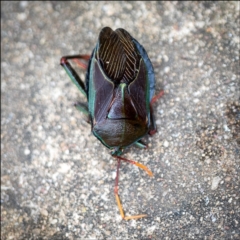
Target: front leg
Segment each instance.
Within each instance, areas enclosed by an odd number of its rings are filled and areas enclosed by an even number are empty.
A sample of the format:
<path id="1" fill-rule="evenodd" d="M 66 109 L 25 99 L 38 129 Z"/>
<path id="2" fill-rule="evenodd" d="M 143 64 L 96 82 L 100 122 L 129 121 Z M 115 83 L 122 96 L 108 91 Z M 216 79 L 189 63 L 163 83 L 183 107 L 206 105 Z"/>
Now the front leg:
<path id="1" fill-rule="evenodd" d="M 80 68 L 87 69 L 87 65 L 84 63 L 80 61 L 80 59 L 89 60 L 91 56 L 87 55 L 73 55 L 71 56 L 63 56 L 60 61 L 60 65 L 64 68 L 67 73 L 72 81 L 83 94 L 86 98 L 87 96 L 87 94 L 85 89 L 85 85 L 77 73 L 73 68 L 69 62 L 69 60 L 71 60 L 75 62 Z"/>

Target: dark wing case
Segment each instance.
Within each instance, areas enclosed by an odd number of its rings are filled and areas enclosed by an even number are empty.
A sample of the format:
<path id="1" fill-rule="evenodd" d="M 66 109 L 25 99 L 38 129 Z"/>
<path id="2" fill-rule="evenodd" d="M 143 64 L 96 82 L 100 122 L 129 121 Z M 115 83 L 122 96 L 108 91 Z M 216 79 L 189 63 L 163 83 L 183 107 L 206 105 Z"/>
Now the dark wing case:
<path id="1" fill-rule="evenodd" d="M 98 122 L 107 117 L 111 104 L 114 99 L 119 84 L 123 83 L 127 84 L 128 91 L 138 115 L 143 122 L 146 118 L 150 119 L 150 113 L 149 104 L 154 93 L 155 82 L 153 68 L 145 50 L 128 32 L 123 29 L 118 29 L 114 31 L 108 27 L 104 27 L 100 33 L 98 42 L 92 54 L 92 57 L 90 61 L 87 76 L 87 86 L 89 110 L 93 125 Z"/>

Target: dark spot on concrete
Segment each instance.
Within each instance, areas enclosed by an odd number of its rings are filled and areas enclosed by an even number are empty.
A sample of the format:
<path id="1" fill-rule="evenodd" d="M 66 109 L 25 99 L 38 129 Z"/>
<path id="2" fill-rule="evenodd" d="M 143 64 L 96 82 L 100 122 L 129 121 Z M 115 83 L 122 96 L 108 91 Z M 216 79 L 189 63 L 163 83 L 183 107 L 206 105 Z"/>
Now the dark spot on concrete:
<path id="1" fill-rule="evenodd" d="M 196 143 L 196 144 L 199 148 L 203 150 L 203 152 L 200 158 L 203 162 L 206 158 L 214 159 L 217 157 L 221 156 L 223 153 L 223 151 L 220 143 L 216 140 L 216 136 L 217 136 L 219 130 L 217 126 L 215 125 L 207 125 L 203 126 L 199 129 L 197 131 L 198 139 Z"/>
<path id="2" fill-rule="evenodd" d="M 236 102 L 238 101 L 230 103 L 227 104 L 227 108 L 226 112 L 228 128 L 230 129 L 234 140 L 236 141 L 239 146 L 240 144 L 240 102 Z"/>

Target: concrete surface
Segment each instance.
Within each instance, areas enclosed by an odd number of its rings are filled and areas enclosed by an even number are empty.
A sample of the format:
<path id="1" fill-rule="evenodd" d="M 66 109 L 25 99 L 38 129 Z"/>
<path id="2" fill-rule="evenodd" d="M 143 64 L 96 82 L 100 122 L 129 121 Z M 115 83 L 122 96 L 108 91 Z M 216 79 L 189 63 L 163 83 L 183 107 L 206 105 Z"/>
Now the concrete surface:
<path id="1" fill-rule="evenodd" d="M 19 2 L 1 1 L 1 144 L 1 239 L 217 239 L 240 239 L 240 183 L 239 178 L 240 144 L 239 19 L 239 2 L 100 2 Z M 85 53 L 89 55 L 95 45 L 100 31 L 105 25 L 114 28 L 123 27 L 144 46 L 155 67 L 157 90 L 164 89 L 165 95 L 154 105 L 158 132 L 152 137 L 147 136 L 144 140 L 149 146 L 148 150 L 142 150 L 132 147 L 125 151 L 124 157 L 138 161 L 148 166 L 154 172 L 154 178 L 149 178 L 146 173 L 131 165 L 122 162 L 120 173 L 120 194 L 126 215 L 144 213 L 150 217 L 138 220 L 122 221 L 117 208 L 113 191 L 116 166 L 116 161 L 109 155 L 109 151 L 91 134 L 89 125 L 83 115 L 73 107 L 73 103 L 84 98 L 72 83 L 59 64 L 60 57 L 67 54 Z"/>

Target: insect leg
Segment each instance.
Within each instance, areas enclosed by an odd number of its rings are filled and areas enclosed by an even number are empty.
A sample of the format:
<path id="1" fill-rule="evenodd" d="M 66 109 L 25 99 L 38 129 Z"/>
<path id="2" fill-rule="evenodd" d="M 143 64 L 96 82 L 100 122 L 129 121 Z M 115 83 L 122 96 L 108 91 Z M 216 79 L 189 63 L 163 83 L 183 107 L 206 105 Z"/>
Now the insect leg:
<path id="1" fill-rule="evenodd" d="M 71 60 L 72 60 L 81 68 L 85 70 L 87 69 L 87 64 L 86 64 L 83 62 L 79 60 L 82 59 L 86 61 L 88 61 L 89 60 L 91 56 L 89 55 L 71 55 L 69 56 L 64 56 L 62 57 L 60 62 L 62 63 L 62 61 Z"/>
<path id="2" fill-rule="evenodd" d="M 129 160 L 125 158 L 118 156 L 112 156 L 114 157 L 121 160 L 132 164 L 135 165 L 140 168 L 144 170 L 148 173 L 148 175 L 152 177 L 153 175 L 153 173 L 144 165 L 135 161 L 131 160 Z"/>
<path id="3" fill-rule="evenodd" d="M 153 110 L 152 107 L 153 103 L 154 103 L 160 98 L 164 95 L 164 91 L 162 89 L 158 94 L 153 97 L 150 103 L 150 117 L 151 125 L 150 129 L 148 133 L 150 134 L 148 135 L 152 135 L 156 133 L 157 132 L 157 128 L 155 123 Z"/>
<path id="4" fill-rule="evenodd" d="M 153 103 L 154 103 L 160 98 L 164 95 L 164 91 L 162 89 L 158 94 L 153 97 L 150 103 L 151 106 Z"/>
<path id="5" fill-rule="evenodd" d="M 117 203 L 121 216 L 124 220 L 137 219 L 145 217 L 147 217 L 147 215 L 145 214 L 140 215 L 128 216 L 126 217 L 124 214 L 123 208 L 121 203 L 120 198 L 118 194 L 118 189 L 119 173 L 120 163 L 123 159 L 117 156 L 116 157 L 118 161 L 117 164 L 117 170 L 115 182 L 115 186 L 114 191 Z"/>
<path id="6" fill-rule="evenodd" d="M 149 135 L 153 135 L 157 132 L 157 128 L 155 122 L 153 109 L 151 103 L 150 105 L 150 121 L 151 123 L 150 128 L 148 133 Z"/>
<path id="7" fill-rule="evenodd" d="M 74 105 L 76 108 L 78 110 L 84 114 L 84 115 L 88 117 L 88 122 L 89 120 L 89 116 L 90 118 L 88 108 L 84 103 L 76 102 L 78 103 L 74 103 Z"/>
<path id="8" fill-rule="evenodd" d="M 137 147 L 144 149 L 148 148 L 147 147 L 147 145 L 140 140 L 134 143 Z"/>
<path id="9" fill-rule="evenodd" d="M 90 56 L 88 55 L 73 55 L 71 56 L 63 56 L 60 61 L 60 64 L 65 70 L 73 82 L 83 94 L 86 98 L 87 95 L 85 89 L 85 85 L 77 73 L 73 68 L 69 62 L 69 60 L 71 60 L 75 62 L 80 68 L 86 69 L 87 67 L 88 66 L 84 63 L 80 61 L 80 59 L 89 60 Z"/>
<path id="10" fill-rule="evenodd" d="M 121 217 L 124 219 L 125 216 L 124 215 L 123 208 L 122 207 L 118 193 L 118 187 L 119 173 L 120 163 L 120 159 L 118 159 L 117 166 L 117 170 L 115 182 L 115 186 L 114 191 L 118 207 L 120 211 Z"/>

